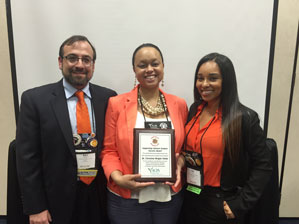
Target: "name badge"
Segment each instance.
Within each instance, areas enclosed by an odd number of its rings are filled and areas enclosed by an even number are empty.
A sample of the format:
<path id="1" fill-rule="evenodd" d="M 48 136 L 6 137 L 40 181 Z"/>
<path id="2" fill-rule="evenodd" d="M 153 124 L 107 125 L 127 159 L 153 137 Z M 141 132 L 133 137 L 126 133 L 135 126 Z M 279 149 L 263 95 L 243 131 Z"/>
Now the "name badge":
<path id="1" fill-rule="evenodd" d="M 85 134 L 74 134 L 73 137 L 73 141 L 75 149 L 77 164 L 78 171 L 83 170 L 90 169 L 94 169 L 96 166 L 96 151 L 98 143 L 95 137 L 95 133 L 87 134 L 83 133 Z"/>
<path id="2" fill-rule="evenodd" d="M 190 184 L 200 187 L 202 186 L 202 184 L 201 179 L 202 179 L 200 170 L 198 170 L 187 167 L 187 183 Z"/>
<path id="3" fill-rule="evenodd" d="M 77 164 L 78 168 L 79 169 L 88 169 L 95 168 L 96 155 L 97 154 L 93 152 L 89 153 L 77 153 L 77 149 L 76 151 Z"/>
<path id="4" fill-rule="evenodd" d="M 200 188 L 203 188 L 203 183 L 204 178 L 203 171 L 203 162 L 202 155 L 196 152 L 190 151 L 183 151 L 182 153 L 185 157 L 186 164 L 187 170 L 187 183 Z"/>
<path id="5" fill-rule="evenodd" d="M 170 121 L 152 121 L 150 122 L 146 121 L 145 123 L 144 121 L 145 128 L 148 129 L 172 129 L 172 126 Z"/>

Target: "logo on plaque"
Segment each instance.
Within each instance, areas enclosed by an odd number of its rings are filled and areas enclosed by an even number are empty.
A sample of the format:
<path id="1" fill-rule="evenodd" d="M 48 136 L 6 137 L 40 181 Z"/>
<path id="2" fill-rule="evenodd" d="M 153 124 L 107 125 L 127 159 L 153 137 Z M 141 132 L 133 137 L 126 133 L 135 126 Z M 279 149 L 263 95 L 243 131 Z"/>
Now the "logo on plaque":
<path id="1" fill-rule="evenodd" d="M 151 145 L 154 146 L 158 146 L 159 144 L 159 138 L 155 136 L 154 136 L 150 139 L 152 140 Z"/>

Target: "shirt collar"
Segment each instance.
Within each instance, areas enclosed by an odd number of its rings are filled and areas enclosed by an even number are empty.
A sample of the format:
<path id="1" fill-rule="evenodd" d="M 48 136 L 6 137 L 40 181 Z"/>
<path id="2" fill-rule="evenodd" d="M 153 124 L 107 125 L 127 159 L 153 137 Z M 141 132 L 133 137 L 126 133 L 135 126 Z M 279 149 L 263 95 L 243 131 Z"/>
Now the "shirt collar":
<path id="1" fill-rule="evenodd" d="M 68 99 L 74 95 L 76 93 L 77 89 L 70 84 L 70 83 L 65 80 L 65 78 L 63 78 L 63 84 L 65 92 L 66 98 L 67 99 Z M 86 95 L 91 99 L 92 98 L 90 92 L 89 85 L 89 81 L 87 84 L 82 90 L 85 94 Z"/>

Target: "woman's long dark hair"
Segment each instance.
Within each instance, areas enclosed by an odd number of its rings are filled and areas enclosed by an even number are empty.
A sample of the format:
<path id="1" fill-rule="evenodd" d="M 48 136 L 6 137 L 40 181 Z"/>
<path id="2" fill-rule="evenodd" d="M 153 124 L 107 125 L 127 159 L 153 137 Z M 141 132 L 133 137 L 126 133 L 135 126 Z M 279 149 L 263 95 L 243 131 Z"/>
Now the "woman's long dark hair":
<path id="1" fill-rule="evenodd" d="M 227 152 L 232 163 L 234 164 L 238 160 L 239 152 L 241 141 L 241 131 L 242 115 L 240 109 L 240 103 L 238 95 L 237 86 L 236 76 L 234 67 L 230 59 L 224 55 L 217 53 L 210 53 L 202 58 L 199 62 L 196 69 L 194 81 L 194 98 L 195 102 L 200 103 L 202 100 L 200 95 L 196 87 L 196 84 L 198 71 L 201 65 L 209 61 L 214 61 L 218 66 L 220 70 L 222 77 L 222 86 L 220 104 L 222 108 L 222 134 Z"/>

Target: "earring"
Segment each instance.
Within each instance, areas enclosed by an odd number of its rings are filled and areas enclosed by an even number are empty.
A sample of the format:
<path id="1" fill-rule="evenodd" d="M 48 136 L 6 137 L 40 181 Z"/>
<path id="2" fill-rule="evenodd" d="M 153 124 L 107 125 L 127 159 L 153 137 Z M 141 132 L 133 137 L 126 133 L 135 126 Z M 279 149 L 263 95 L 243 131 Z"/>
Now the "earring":
<path id="1" fill-rule="evenodd" d="M 137 83 L 136 78 L 136 77 L 135 75 L 134 85 L 134 89 L 136 86 L 136 81 Z"/>
<path id="2" fill-rule="evenodd" d="M 164 79 L 162 79 L 162 81 L 161 86 L 164 87 Z"/>

